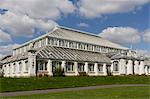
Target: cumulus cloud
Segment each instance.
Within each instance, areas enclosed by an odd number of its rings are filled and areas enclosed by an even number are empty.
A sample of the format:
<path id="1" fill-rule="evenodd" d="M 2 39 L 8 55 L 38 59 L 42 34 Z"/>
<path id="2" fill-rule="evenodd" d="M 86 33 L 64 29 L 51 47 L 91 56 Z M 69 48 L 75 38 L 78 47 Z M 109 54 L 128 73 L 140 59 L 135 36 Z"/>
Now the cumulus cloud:
<path id="1" fill-rule="evenodd" d="M 40 19 L 36 19 L 30 18 L 30 17 L 26 15 L 16 14 L 9 11 L 8 10 L 5 14 L 1 15 L 0 16 L 0 28 L 7 31 L 13 35 L 16 36 L 22 36 L 31 37 L 34 33 L 34 29 L 37 28 L 41 29 L 43 31 L 50 31 L 53 27 L 54 29 L 54 27 L 56 23 L 53 21 L 44 21 Z"/>
<path id="2" fill-rule="evenodd" d="M 76 25 L 79 27 L 89 27 L 89 25 L 85 23 L 80 23 Z"/>
<path id="3" fill-rule="evenodd" d="M 10 44 L 6 45 L 0 46 L 1 51 L 0 49 L 0 55 L 2 56 L 12 54 L 12 48 L 15 47 L 19 46 L 19 44 Z"/>
<path id="4" fill-rule="evenodd" d="M 12 40 L 10 34 L 8 34 L 4 32 L 1 30 L 0 31 L 0 43 L 3 42 L 11 42 Z"/>
<path id="5" fill-rule="evenodd" d="M 73 13 L 76 8 L 75 7 L 72 3 L 71 1 L 67 0 L 43 0 L 45 1 L 39 0 L 0 0 L 0 8 L 9 10 L 5 12 L 5 14 L 0 15 L 0 28 L 10 33 L 14 36 L 19 36 L 32 37 L 35 32 L 35 29 L 37 29 L 43 32 L 47 32 L 51 30 L 57 25 L 53 20 L 55 20 L 61 17 L 62 13 L 64 15 L 70 14 L 68 13 Z"/>
<path id="6" fill-rule="evenodd" d="M 60 18 L 61 18 L 62 15 L 67 15 L 74 12 L 76 8 L 70 0 L 43 0 L 45 1 L 39 0 L 0 0 L 0 7 L 1 9 L 5 9 L 5 12 L 0 13 L 0 33 L 1 37 L 0 38 L 0 42 L 9 41 L 11 41 L 11 36 L 15 36 L 32 37 L 35 32 L 35 30 L 39 30 L 43 32 L 48 32 L 52 30 L 57 24 L 54 21 Z M 11 44 L 7 45 L 0 45 L 0 56 L 11 53 L 10 51 L 15 44 Z"/>
<path id="7" fill-rule="evenodd" d="M 75 9 L 75 6 L 73 5 L 71 1 L 67 0 L 43 0 L 45 1 L 41 0 L 0 0 L 0 7 L 6 9 L 7 9 L 12 12 L 21 14 L 26 14 L 33 18 L 48 19 L 56 19 L 60 17 L 61 15 L 61 13 L 66 14 L 73 13 Z"/>
<path id="8" fill-rule="evenodd" d="M 99 35 L 100 36 L 114 42 L 121 44 L 136 43 L 140 42 L 141 37 L 140 36 L 138 30 L 130 27 L 108 27 L 108 28 L 103 30 Z"/>
<path id="9" fill-rule="evenodd" d="M 136 51 L 139 56 L 141 56 L 150 57 L 150 51 L 148 50 L 143 50 L 140 49 L 136 50 Z"/>
<path id="10" fill-rule="evenodd" d="M 149 2 L 150 2 L 150 0 L 80 0 L 78 4 L 79 8 L 79 10 L 80 14 L 88 18 L 92 18 L 101 17 L 103 15 L 107 14 L 122 13 L 133 11 L 134 11 L 143 5 Z"/>
<path id="11" fill-rule="evenodd" d="M 145 30 L 143 37 L 143 40 L 146 42 L 150 42 L 150 29 L 146 29 L 148 30 Z"/>

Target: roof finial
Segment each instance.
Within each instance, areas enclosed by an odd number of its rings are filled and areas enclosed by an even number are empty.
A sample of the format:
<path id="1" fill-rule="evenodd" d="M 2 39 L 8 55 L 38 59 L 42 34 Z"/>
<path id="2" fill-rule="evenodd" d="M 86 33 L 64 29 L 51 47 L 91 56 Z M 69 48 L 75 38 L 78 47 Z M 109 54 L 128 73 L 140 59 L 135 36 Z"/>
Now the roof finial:
<path id="1" fill-rule="evenodd" d="M 131 42 L 130 49 L 133 50 L 133 38 L 131 38 Z"/>

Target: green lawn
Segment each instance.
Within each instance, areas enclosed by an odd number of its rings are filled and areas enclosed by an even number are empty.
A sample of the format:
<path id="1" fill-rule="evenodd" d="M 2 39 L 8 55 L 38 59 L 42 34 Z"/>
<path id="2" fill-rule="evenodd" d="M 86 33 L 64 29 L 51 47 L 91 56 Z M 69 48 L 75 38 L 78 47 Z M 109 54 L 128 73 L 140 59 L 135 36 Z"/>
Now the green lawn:
<path id="1" fill-rule="evenodd" d="M 150 99 L 150 87 L 121 87 L 117 88 L 105 88 L 93 90 L 87 90 L 77 91 L 61 92 L 56 93 L 42 94 L 34 95 L 22 96 L 8 97 L 2 98 L 5 99 L 32 99 L 30 98 L 35 99 Z"/>
<path id="2" fill-rule="evenodd" d="M 86 77 L 51 77 L 37 78 L 33 77 L 29 78 L 0 78 L 0 92 L 13 91 L 30 90 L 41 89 L 58 88 L 71 87 L 88 86 L 102 85 L 111 84 L 150 84 L 150 76 L 115 76 L 97 77 L 88 77 L 84 76 Z"/>

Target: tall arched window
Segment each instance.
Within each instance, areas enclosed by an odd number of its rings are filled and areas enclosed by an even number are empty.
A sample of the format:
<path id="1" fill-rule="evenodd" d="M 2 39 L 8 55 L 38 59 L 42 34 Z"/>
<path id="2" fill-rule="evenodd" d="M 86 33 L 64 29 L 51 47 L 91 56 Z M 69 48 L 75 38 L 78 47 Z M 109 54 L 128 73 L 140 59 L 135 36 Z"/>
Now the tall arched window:
<path id="1" fill-rule="evenodd" d="M 28 61 L 25 61 L 25 71 L 28 72 Z"/>
<path id="2" fill-rule="evenodd" d="M 118 61 L 114 61 L 113 64 L 113 71 L 119 71 Z"/>
<path id="3" fill-rule="evenodd" d="M 11 68 L 10 64 L 9 63 L 8 67 L 9 65 L 9 74 L 11 71 L 10 67 Z"/>
<path id="4" fill-rule="evenodd" d="M 14 70 L 13 68 L 14 72 L 13 70 L 14 74 L 16 71 L 16 64 L 14 62 L 13 66 Z"/>
<path id="5" fill-rule="evenodd" d="M 22 64 L 23 63 L 19 62 L 19 72 L 23 71 L 22 70 Z"/>
<path id="6" fill-rule="evenodd" d="M 98 64 L 98 70 L 99 72 L 103 72 L 103 64 Z"/>

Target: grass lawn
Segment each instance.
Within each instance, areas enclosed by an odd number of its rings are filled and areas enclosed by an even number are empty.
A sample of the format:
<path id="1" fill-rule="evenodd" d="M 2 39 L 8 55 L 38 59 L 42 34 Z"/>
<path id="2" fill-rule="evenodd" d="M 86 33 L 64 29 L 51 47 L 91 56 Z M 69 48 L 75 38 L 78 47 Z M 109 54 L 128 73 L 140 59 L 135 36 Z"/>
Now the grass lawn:
<path id="1" fill-rule="evenodd" d="M 2 98 L 5 99 L 32 99 L 30 98 L 35 99 L 150 99 L 150 87 L 120 87 L 118 88 L 107 88 L 92 90 L 73 91 L 65 92 L 52 93 L 46 94 L 31 95 L 25 96 L 6 97 Z"/>
<path id="2" fill-rule="evenodd" d="M 0 78 L 0 92 L 13 91 L 33 90 L 38 89 L 42 89 L 59 88 L 71 87 L 88 86 L 102 85 L 115 84 L 150 84 L 150 76 L 115 76 L 97 77 L 88 77 L 84 76 L 86 77 L 50 77 L 38 78 L 34 77 L 28 78 Z"/>

